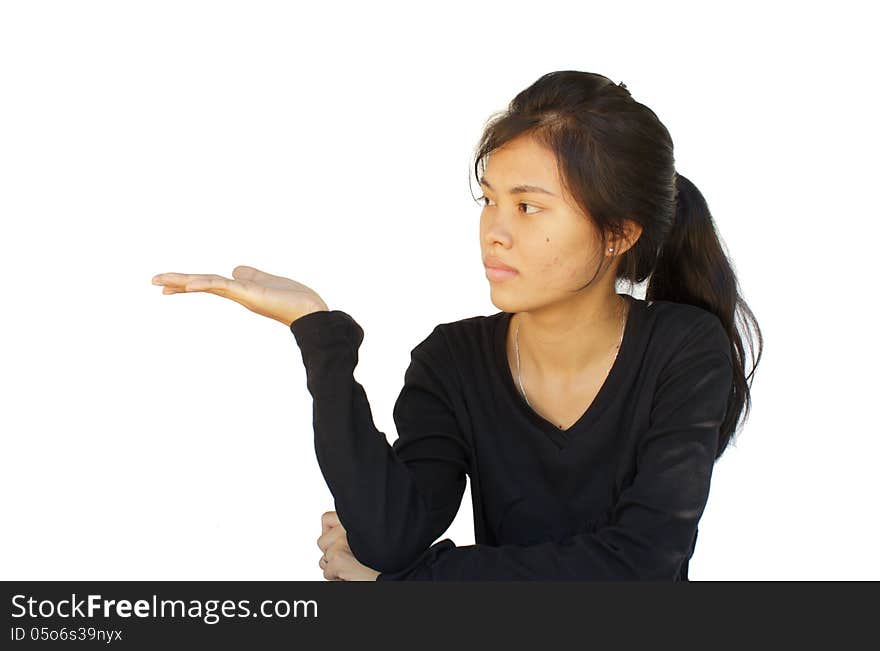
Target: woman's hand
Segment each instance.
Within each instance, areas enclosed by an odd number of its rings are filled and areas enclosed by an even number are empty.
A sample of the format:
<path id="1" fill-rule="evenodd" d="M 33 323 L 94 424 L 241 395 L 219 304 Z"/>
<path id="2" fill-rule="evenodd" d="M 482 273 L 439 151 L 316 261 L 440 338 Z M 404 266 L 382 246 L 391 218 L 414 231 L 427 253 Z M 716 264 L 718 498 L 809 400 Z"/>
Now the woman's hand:
<path id="1" fill-rule="evenodd" d="M 353 555 L 348 545 L 346 532 L 339 520 L 335 511 L 330 511 L 322 514 L 322 534 L 317 540 L 319 548 L 323 551 L 323 555 L 319 561 L 319 566 L 324 572 L 324 578 L 328 580 L 355 581 L 375 581 L 380 572 L 374 570 L 361 564 Z"/>
<path id="2" fill-rule="evenodd" d="M 163 273 L 153 277 L 152 282 L 157 285 L 164 285 L 163 294 L 172 294 L 184 292 L 207 292 L 234 300 L 255 313 L 274 319 L 289 327 L 295 320 L 306 314 L 329 309 L 324 301 L 314 290 L 294 280 L 266 273 L 252 267 L 241 265 L 232 270 L 232 279 L 210 274 Z"/>

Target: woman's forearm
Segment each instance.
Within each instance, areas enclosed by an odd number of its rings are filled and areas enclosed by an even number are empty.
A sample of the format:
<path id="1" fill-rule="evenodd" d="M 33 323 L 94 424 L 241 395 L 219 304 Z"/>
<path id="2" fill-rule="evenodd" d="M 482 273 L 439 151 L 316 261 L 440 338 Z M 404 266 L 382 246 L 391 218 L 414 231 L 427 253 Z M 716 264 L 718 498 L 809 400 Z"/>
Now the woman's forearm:
<path id="1" fill-rule="evenodd" d="M 352 377 L 364 331 L 347 313 L 335 310 L 309 314 L 293 323 L 291 329 L 301 349 L 307 376 L 307 386 L 313 398 L 313 420 L 315 449 L 320 468 L 334 497 L 336 512 L 347 531 L 350 550 L 361 563 L 378 571 L 392 571 L 405 566 L 422 553 L 448 526 L 450 518 L 446 510 L 437 508 L 420 489 L 412 472 L 373 423 L 371 410 L 364 388 Z"/>

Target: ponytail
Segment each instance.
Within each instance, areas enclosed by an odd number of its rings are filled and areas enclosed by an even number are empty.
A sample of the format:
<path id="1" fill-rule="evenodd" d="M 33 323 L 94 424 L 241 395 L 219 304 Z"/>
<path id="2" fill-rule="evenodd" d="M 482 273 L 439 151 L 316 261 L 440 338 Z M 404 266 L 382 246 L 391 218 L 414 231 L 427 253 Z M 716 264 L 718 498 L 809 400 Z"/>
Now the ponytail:
<path id="1" fill-rule="evenodd" d="M 676 205 L 673 225 L 660 249 L 654 270 L 650 277 L 646 293 L 646 300 L 661 300 L 694 305 L 717 315 L 728 334 L 734 366 L 734 380 L 731 390 L 726 418 L 722 424 L 717 458 L 723 453 L 735 431 L 741 416 L 744 422 L 751 408 L 750 381 L 760 359 L 763 342 L 761 332 L 753 313 L 740 295 L 736 275 L 717 233 L 714 221 L 706 201 L 697 187 L 688 178 L 676 173 Z M 744 348 L 742 338 L 735 322 L 737 308 L 744 319 L 755 331 L 758 343 L 758 354 L 756 359 L 752 342 L 749 338 L 750 355 L 754 360 L 751 370 L 746 374 Z"/>

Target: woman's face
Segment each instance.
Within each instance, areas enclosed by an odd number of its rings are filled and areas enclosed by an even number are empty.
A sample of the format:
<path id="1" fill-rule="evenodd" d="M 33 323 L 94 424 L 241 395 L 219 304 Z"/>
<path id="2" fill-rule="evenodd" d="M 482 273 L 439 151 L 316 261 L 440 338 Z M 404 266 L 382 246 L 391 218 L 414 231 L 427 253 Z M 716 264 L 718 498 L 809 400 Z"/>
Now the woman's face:
<path id="1" fill-rule="evenodd" d="M 487 256 L 495 256 L 500 263 L 516 269 L 517 273 L 509 277 L 493 279 L 487 268 L 493 303 L 504 311 L 513 312 L 529 310 L 577 296 L 573 292 L 589 282 L 603 258 L 604 246 L 598 239 L 598 231 L 562 188 L 554 154 L 530 137 L 523 136 L 494 151 L 488 156 L 481 184 L 484 204 L 480 221 L 481 251 L 485 265 Z"/>

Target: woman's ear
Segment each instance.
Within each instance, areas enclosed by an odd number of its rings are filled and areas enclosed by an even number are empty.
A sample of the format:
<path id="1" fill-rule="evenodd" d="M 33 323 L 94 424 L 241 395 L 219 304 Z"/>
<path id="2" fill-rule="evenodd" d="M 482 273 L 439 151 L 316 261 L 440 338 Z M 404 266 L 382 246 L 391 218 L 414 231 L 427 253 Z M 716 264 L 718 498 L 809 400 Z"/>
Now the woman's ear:
<path id="1" fill-rule="evenodd" d="M 632 247 L 638 240 L 643 230 L 642 226 L 638 223 L 630 219 L 624 221 L 624 238 L 616 238 L 612 237 L 607 245 L 606 250 L 613 247 L 613 255 L 618 256 L 624 253 Z"/>

